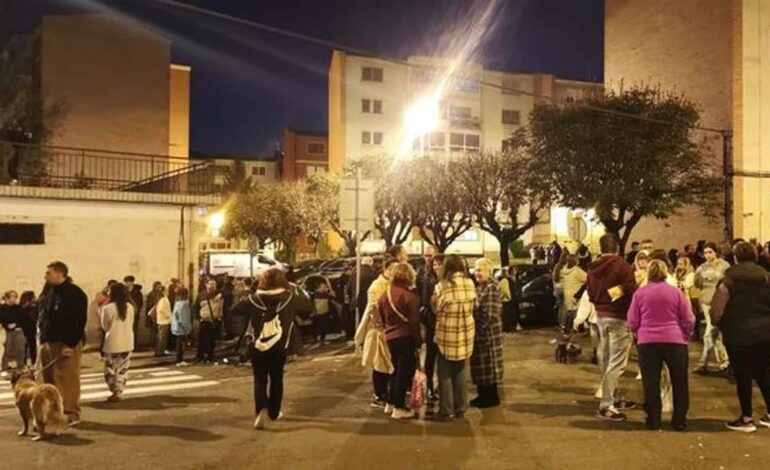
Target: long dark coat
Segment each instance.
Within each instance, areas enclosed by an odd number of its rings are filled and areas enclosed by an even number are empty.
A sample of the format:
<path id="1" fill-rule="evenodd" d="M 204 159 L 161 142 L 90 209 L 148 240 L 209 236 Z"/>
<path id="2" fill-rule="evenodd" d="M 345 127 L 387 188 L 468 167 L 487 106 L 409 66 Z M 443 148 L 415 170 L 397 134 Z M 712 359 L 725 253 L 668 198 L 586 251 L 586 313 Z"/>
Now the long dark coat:
<path id="1" fill-rule="evenodd" d="M 477 286 L 477 297 L 474 318 L 476 326 L 476 332 L 474 342 L 474 349 L 471 359 L 471 374 L 473 383 L 479 386 L 489 386 L 501 383 L 503 379 L 503 355 L 502 308 L 501 292 L 496 282 L 490 280 Z"/>

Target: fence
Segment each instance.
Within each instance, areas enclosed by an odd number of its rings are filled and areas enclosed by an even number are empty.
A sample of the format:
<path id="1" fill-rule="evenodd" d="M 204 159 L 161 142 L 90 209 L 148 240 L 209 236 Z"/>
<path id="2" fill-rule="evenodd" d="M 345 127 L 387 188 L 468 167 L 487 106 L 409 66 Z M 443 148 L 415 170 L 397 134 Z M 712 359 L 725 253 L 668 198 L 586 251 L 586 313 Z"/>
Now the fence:
<path id="1" fill-rule="evenodd" d="M 0 141 L 0 184 L 16 184 L 29 186 L 117 191 L 193 194 L 211 194 L 215 191 L 213 161 L 193 162 L 184 158 L 77 148 L 32 145 Z"/>

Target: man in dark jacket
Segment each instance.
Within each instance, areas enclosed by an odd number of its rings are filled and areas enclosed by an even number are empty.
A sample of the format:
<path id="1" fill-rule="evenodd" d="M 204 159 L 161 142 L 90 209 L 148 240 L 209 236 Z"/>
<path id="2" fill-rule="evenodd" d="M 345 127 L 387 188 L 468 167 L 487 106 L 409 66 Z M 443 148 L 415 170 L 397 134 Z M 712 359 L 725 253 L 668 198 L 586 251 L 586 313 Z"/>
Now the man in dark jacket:
<path id="1" fill-rule="evenodd" d="M 624 259 L 618 255 L 618 240 L 614 235 L 606 234 L 600 238 L 601 257 L 590 265 L 587 275 L 587 289 L 590 301 L 594 304 L 597 314 L 600 342 L 598 353 L 602 375 L 602 397 L 597 415 L 602 419 L 613 421 L 624 421 L 627 417 L 620 411 L 635 407 L 634 403 L 623 400 L 614 400 L 619 378 L 623 373 L 627 364 L 632 337 L 626 323 L 627 312 L 636 286 L 634 272 Z"/>
<path id="2" fill-rule="evenodd" d="M 43 369 L 43 378 L 45 382 L 56 386 L 63 398 L 64 413 L 68 416 L 70 425 L 78 424 L 80 417 L 80 384 L 81 344 L 87 319 L 88 300 L 86 294 L 68 278 L 68 267 L 58 260 L 48 265 L 45 277 L 50 290 L 41 309 L 39 322 L 41 347 L 40 358 Z"/>
<path id="3" fill-rule="evenodd" d="M 129 295 L 129 301 L 131 302 L 135 312 L 133 324 L 134 340 L 134 349 L 137 348 L 139 335 L 139 321 L 144 303 L 144 298 L 141 285 L 135 284 L 135 277 L 132 275 L 128 275 L 124 277 L 124 283 Z"/>
<path id="4" fill-rule="evenodd" d="M 356 313 L 357 317 L 356 325 L 359 324 L 361 316 L 366 309 L 367 301 L 367 291 L 378 275 L 373 266 L 374 262 L 373 258 L 366 256 L 361 259 L 361 283 L 360 290 L 356 291 L 356 276 L 352 275 L 349 280 L 349 291 L 354 293 L 354 298 L 356 299 L 357 311 Z"/>
<path id="5" fill-rule="evenodd" d="M 735 374 L 738 396 L 741 408 L 741 417 L 725 424 L 729 429 L 742 432 L 754 432 L 757 428 L 753 419 L 752 398 L 752 381 L 756 381 L 764 398 L 767 412 L 758 422 L 761 426 L 770 427 L 770 285 L 767 272 L 757 264 L 757 252 L 755 246 L 749 242 L 741 241 L 734 246 L 733 251 L 737 264 L 726 270 L 724 278 L 720 282 L 712 300 L 710 313 L 712 322 L 721 331 L 730 362 Z"/>

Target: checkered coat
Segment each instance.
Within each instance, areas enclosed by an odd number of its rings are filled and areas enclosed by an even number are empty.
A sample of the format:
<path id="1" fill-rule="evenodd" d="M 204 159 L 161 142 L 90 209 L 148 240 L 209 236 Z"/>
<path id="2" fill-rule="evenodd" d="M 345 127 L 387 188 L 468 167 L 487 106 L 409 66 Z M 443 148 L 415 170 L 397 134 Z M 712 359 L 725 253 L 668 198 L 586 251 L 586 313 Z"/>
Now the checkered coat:
<path id="1" fill-rule="evenodd" d="M 434 340 L 443 356 L 449 361 L 464 361 L 473 353 L 475 330 L 473 312 L 476 293 L 475 287 L 472 281 L 461 273 L 456 273 L 450 281 L 441 281 L 436 286 L 433 299 L 434 309 L 436 316 L 436 328 Z"/>
<path id="2" fill-rule="evenodd" d="M 501 291 L 498 284 L 491 280 L 478 285 L 477 292 L 476 307 L 474 313 L 476 332 L 473 354 L 471 358 L 471 374 L 473 383 L 479 386 L 489 386 L 503 382 L 503 345 L 501 313 L 502 309 Z"/>

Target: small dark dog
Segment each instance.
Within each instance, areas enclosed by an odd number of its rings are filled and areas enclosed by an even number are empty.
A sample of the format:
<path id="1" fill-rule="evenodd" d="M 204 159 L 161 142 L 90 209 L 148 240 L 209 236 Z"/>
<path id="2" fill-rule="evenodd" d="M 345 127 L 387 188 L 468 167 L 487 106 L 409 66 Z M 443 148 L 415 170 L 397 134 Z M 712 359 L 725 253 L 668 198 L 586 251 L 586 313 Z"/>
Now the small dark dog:
<path id="1" fill-rule="evenodd" d="M 22 428 L 18 435 L 23 436 L 28 436 L 30 420 L 33 420 L 34 427 L 39 432 L 33 440 L 45 439 L 52 434 L 57 435 L 66 429 L 68 421 L 63 412 L 62 396 L 57 388 L 50 384 L 37 384 L 34 378 L 34 371 L 31 367 L 16 372 L 12 375 L 11 382 L 16 401 L 16 405 L 22 418 Z"/>

